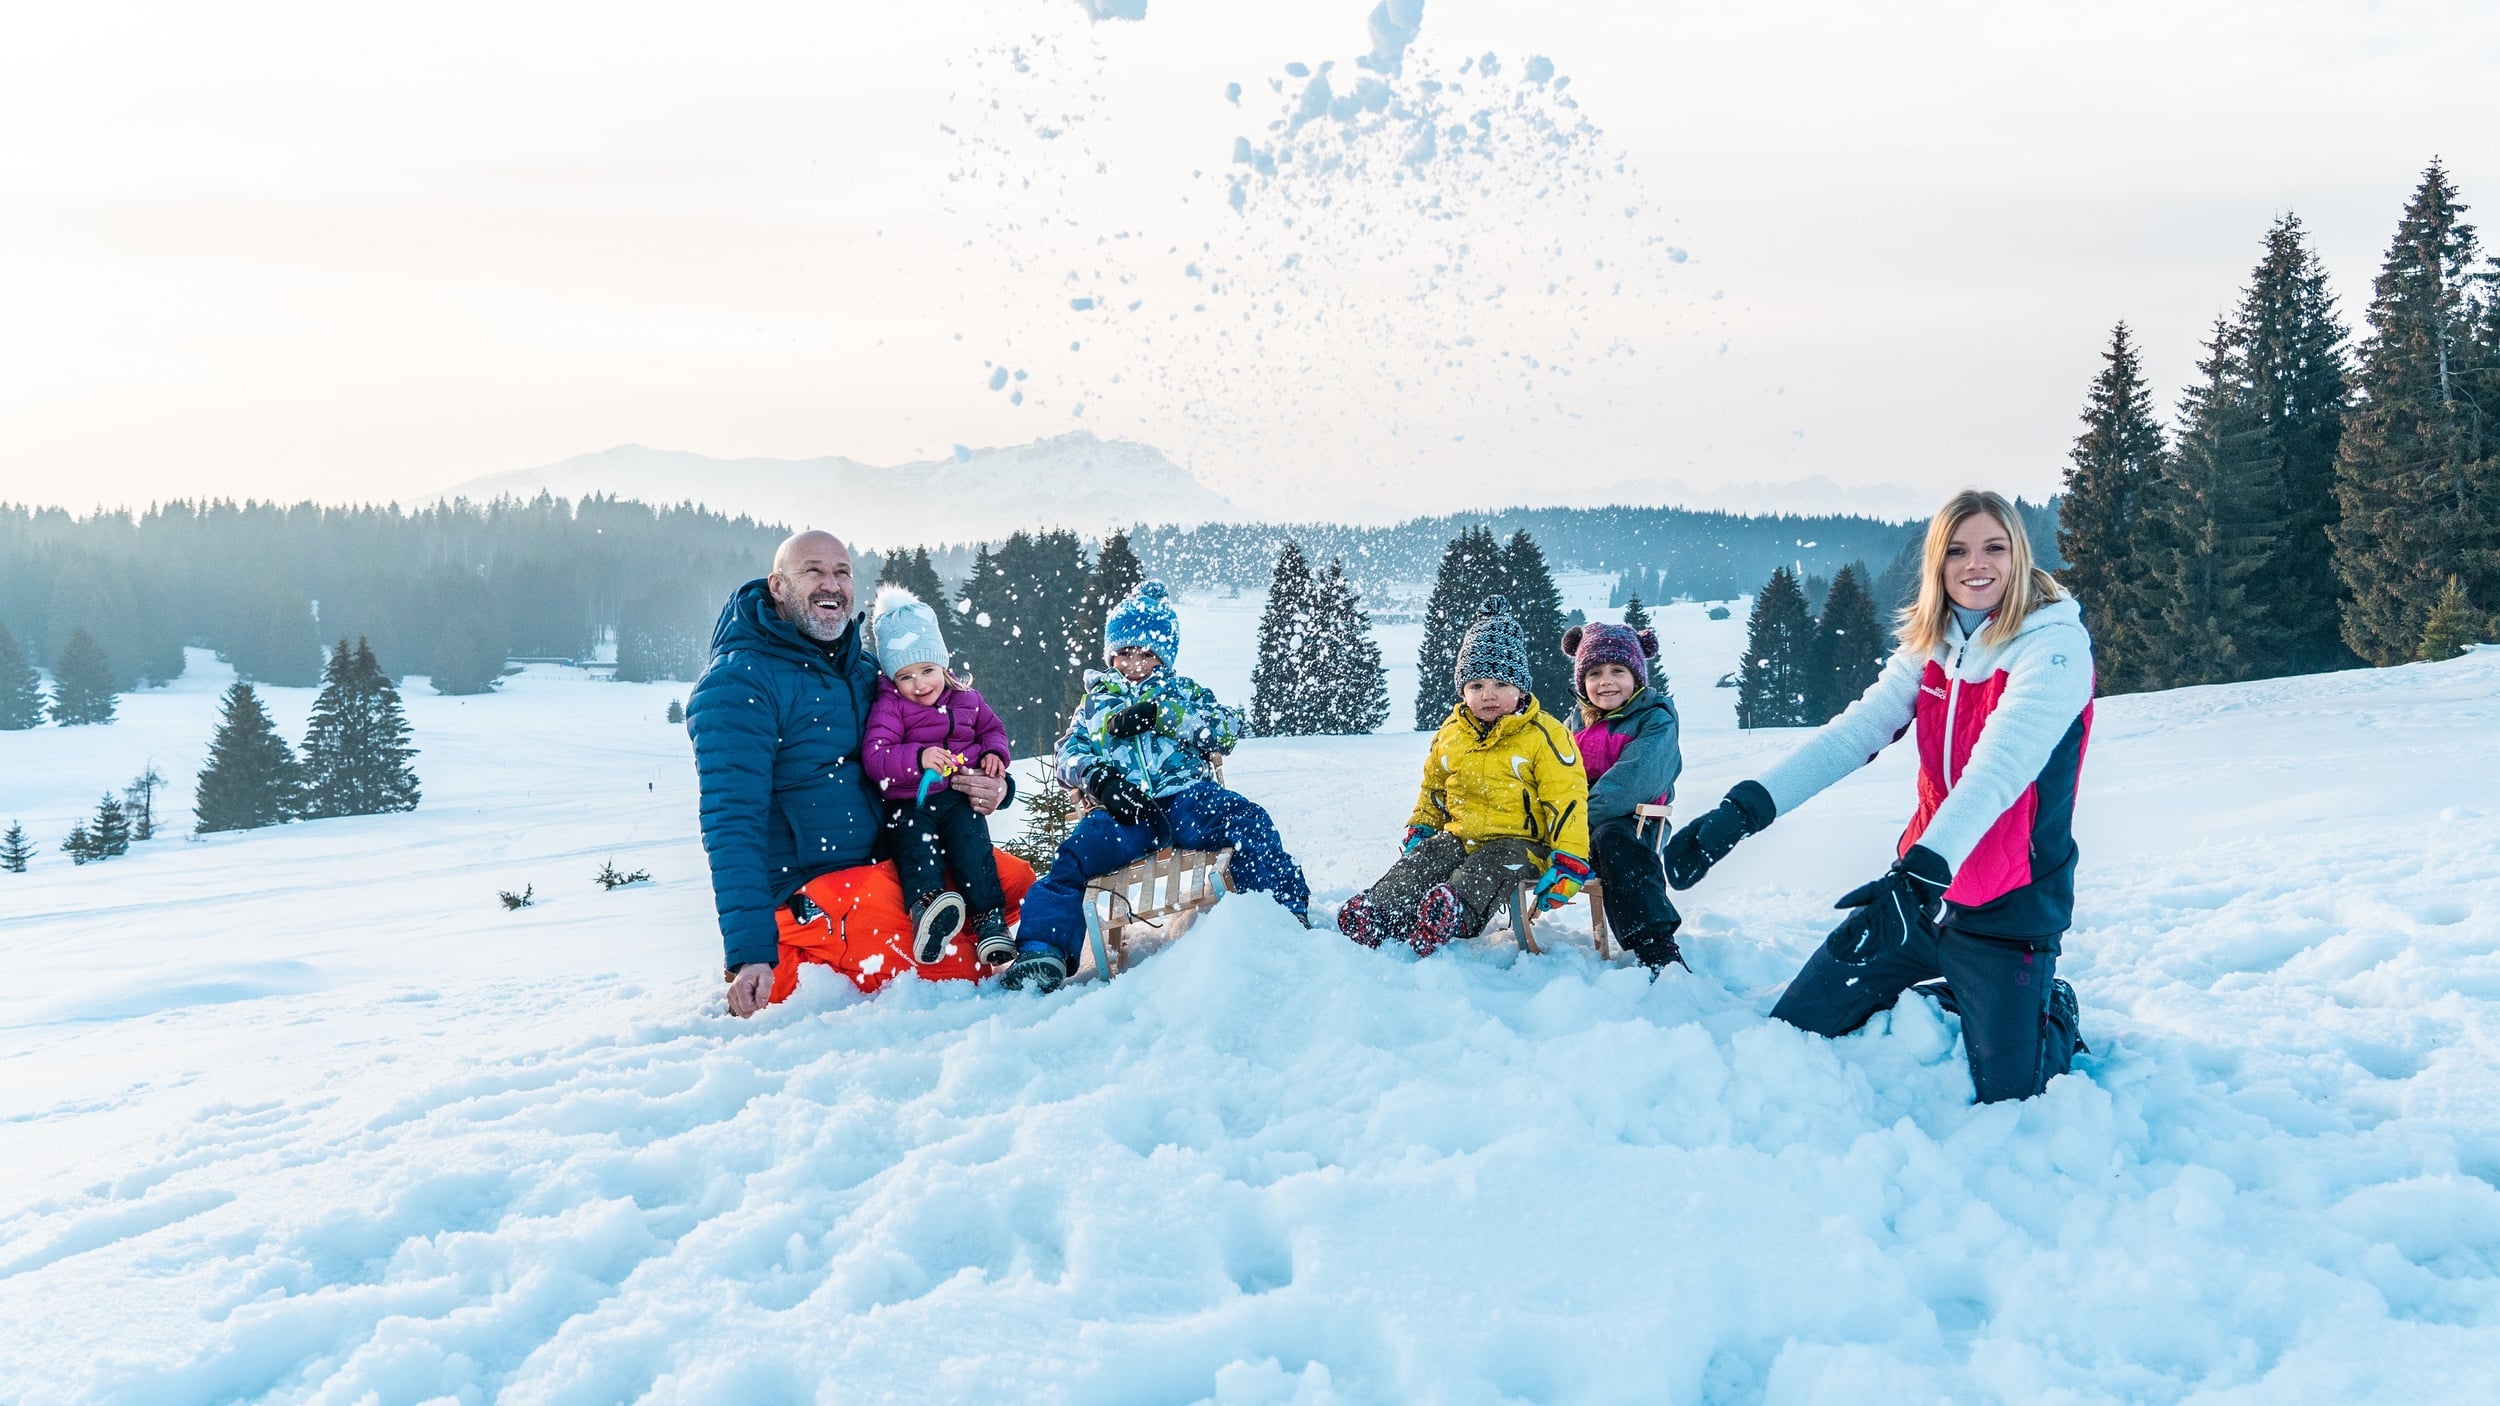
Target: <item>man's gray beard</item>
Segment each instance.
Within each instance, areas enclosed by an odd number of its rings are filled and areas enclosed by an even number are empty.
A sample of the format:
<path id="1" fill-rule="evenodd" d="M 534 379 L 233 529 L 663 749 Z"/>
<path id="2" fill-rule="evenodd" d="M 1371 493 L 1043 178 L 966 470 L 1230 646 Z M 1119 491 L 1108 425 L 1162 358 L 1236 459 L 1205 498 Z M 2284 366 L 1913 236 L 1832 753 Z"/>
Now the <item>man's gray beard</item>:
<path id="1" fill-rule="evenodd" d="M 850 623 L 847 613 L 835 611 L 830 633 L 825 633 L 810 621 L 816 612 L 806 607 L 805 602 L 794 602 L 786 606 L 777 606 L 776 614 L 795 626 L 804 636 L 821 644 L 830 644 L 838 641 L 847 633 Z"/>

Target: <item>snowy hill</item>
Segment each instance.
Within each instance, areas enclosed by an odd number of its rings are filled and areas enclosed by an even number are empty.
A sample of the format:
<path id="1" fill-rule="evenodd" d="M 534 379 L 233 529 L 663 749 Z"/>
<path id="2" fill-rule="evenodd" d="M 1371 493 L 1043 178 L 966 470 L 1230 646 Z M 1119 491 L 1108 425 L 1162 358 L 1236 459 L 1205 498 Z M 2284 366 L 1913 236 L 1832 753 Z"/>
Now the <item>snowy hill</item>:
<path id="1" fill-rule="evenodd" d="M 533 668 L 482 699 L 410 693 L 427 801 L 418 813 L 151 844 L 102 868 L 73 869 L 50 849 L 70 820 L 153 756 L 187 799 L 222 679 L 206 659 L 175 688 L 129 697 L 114 728 L 0 734 L 0 821 L 21 816 L 48 852 L 0 891 L 0 1396 L 13 1401 L 797 1401 L 2262 1402 L 2484 1399 L 2500 1340 L 2500 826 L 2500 650 L 2448 663 L 2104 700 L 2084 779 L 2081 906 L 2065 959 L 2094 1053 L 2035 1102 L 1974 1109 L 1953 1023 L 1915 997 L 1856 1037 L 1827 1043 L 1763 1019 L 1782 982 L 1831 923 L 1830 899 L 1881 867 L 1911 791 L 1902 749 L 1744 847 L 1689 899 L 1692 972 L 1658 981 L 1593 961 L 1579 908 L 1552 919 L 1562 950 L 1528 958 L 1500 932 L 1427 961 L 1366 951 L 1244 899 L 1121 979 L 1040 999 L 906 982 L 870 1003 L 823 979 L 752 1024 L 726 1018 L 684 736 L 660 719 L 672 691 Z M 1229 775 L 1273 810 L 1327 909 L 1386 865 L 1415 782 L 1420 734 L 1246 743 Z M 1743 620 L 1660 612 L 1687 732 L 1687 813 L 1793 742 L 1736 730 L 1718 676 L 1742 648 Z M 1191 603 L 1183 664 L 1238 689 L 1255 603 Z M 604 894 L 589 876 L 608 857 L 656 882 Z M 273 689 L 280 727 L 299 734 L 310 694 Z M 508 914 L 493 893 L 528 883 L 538 906 Z"/>
<path id="2" fill-rule="evenodd" d="M 1020 446 L 959 449 L 944 459 L 881 468 L 838 456 L 803 459 L 717 459 L 694 453 L 626 445 L 545 466 L 466 480 L 435 496 L 483 501 L 502 496 L 533 497 L 544 491 L 569 500 L 598 492 L 662 505 L 691 500 L 721 512 L 772 522 L 827 527 L 862 545 L 874 546 L 995 539 L 1023 527 L 1058 526 L 1089 532 L 1136 522 L 1192 524 L 1244 515 L 1151 447 L 1077 432 Z"/>

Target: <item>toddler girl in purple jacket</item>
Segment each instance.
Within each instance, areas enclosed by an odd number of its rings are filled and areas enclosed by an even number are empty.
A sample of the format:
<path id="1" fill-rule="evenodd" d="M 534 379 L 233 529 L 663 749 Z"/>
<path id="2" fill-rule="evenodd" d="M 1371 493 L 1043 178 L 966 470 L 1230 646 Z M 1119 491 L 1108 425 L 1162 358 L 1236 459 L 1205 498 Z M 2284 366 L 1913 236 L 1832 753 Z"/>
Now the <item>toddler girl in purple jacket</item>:
<path id="1" fill-rule="evenodd" d="M 1016 957 L 1003 920 L 1005 903 L 985 818 L 974 811 L 967 796 L 943 783 L 956 771 L 971 766 L 992 777 L 1005 776 L 1011 748 L 1003 723 L 978 692 L 962 685 L 946 670 L 947 653 L 934 611 L 908 590 L 889 585 L 878 592 L 872 624 L 881 674 L 865 726 L 863 769 L 885 806 L 887 842 L 915 928 L 914 955 L 923 965 L 939 961 L 968 920 L 983 963 L 1002 966 Z M 957 890 L 946 889 L 950 870 Z"/>

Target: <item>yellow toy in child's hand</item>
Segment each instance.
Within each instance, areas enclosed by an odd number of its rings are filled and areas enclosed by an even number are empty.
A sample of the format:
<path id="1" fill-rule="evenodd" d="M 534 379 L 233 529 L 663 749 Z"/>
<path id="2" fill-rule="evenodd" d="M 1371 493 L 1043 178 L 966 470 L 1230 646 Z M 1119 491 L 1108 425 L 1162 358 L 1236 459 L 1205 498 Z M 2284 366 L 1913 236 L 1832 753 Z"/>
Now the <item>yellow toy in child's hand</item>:
<path id="1" fill-rule="evenodd" d="M 950 778 L 969 764 L 962 755 L 937 746 L 924 747 L 921 758 L 923 772 L 933 772 L 942 778 Z"/>

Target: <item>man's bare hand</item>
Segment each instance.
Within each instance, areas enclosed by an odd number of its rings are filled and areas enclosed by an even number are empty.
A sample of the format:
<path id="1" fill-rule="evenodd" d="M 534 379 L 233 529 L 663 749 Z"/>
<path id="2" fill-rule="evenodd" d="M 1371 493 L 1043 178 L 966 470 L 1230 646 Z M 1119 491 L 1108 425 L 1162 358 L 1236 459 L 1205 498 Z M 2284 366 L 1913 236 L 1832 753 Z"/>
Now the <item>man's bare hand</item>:
<path id="1" fill-rule="evenodd" d="M 990 776 L 978 771 L 968 769 L 957 773 L 948 782 L 952 788 L 967 795 L 975 813 L 986 816 L 995 810 L 1007 794 L 1007 783 L 1003 778 Z"/>
<path id="2" fill-rule="evenodd" d="M 776 969 L 769 964 L 751 963 L 739 968 L 729 980 L 727 996 L 728 1007 L 732 1014 L 741 1018 L 749 1017 L 769 1004 Z"/>

